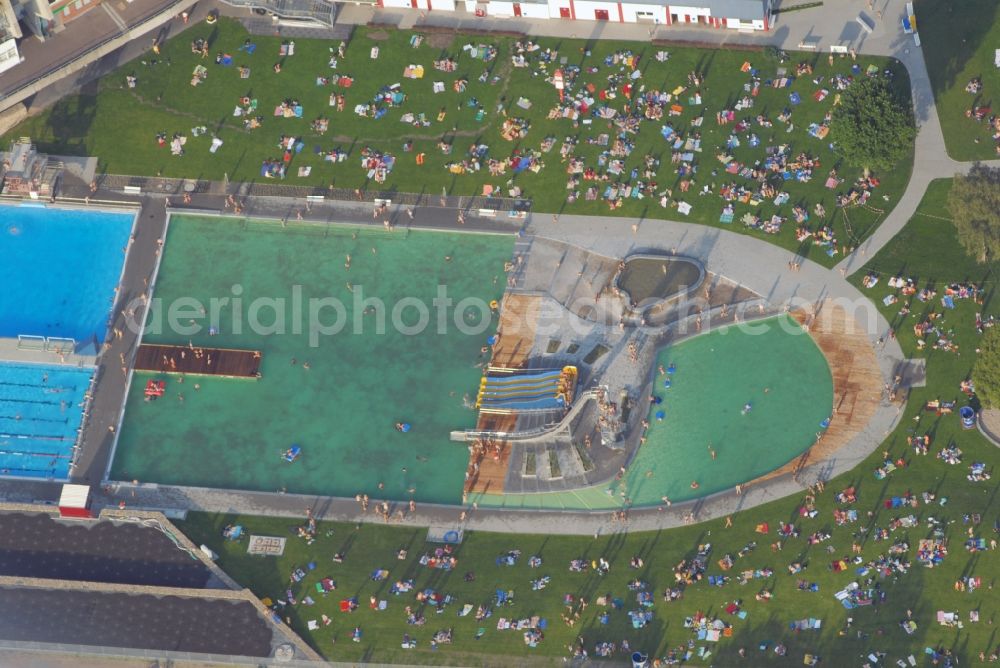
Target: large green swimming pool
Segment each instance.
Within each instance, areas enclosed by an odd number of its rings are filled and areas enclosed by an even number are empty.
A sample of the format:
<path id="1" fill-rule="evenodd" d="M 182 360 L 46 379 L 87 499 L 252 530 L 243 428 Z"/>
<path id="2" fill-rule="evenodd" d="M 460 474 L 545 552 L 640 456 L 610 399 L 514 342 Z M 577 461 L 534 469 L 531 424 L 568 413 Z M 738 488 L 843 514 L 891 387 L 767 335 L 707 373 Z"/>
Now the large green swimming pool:
<path id="1" fill-rule="evenodd" d="M 463 333 L 454 323 L 455 317 L 474 330 L 481 322 L 476 307 L 458 305 L 463 298 L 499 299 L 506 283 L 502 268 L 512 255 L 513 238 L 493 235 L 415 232 L 250 223 L 227 218 L 172 217 L 154 295 L 163 306 L 191 297 L 207 307 L 211 297 L 241 296 L 243 319 L 238 333 L 231 305 L 221 308 L 219 334 L 147 333 L 144 342 L 263 350 L 262 379 L 248 380 L 167 376 L 167 396 L 154 402 L 144 402 L 143 389 L 150 374 L 136 374 L 127 401 L 124 421 L 112 469 L 112 478 L 176 484 L 344 496 L 366 493 L 375 498 L 459 502 L 468 458 L 467 446 L 449 440 L 450 431 L 474 427 L 477 414 L 464 405 L 465 394 L 474 396 L 481 373 L 481 349 L 497 322 L 485 322 L 480 333 Z M 309 298 L 340 299 L 349 325 L 337 335 L 317 336 L 317 347 L 310 347 Z M 284 333 L 253 332 L 249 321 L 255 299 L 285 299 Z M 430 320 L 424 331 L 412 335 L 391 326 L 391 310 L 403 297 L 428 305 Z M 376 331 L 376 313 L 364 315 L 364 305 L 353 303 L 356 296 L 382 298 L 387 308 L 385 332 Z M 439 332 L 438 311 L 431 303 L 443 285 L 453 303 Z M 276 322 L 273 308 L 258 300 L 257 319 L 266 327 Z M 407 306 L 399 312 L 403 325 L 419 325 L 417 306 Z M 292 443 L 301 445 L 303 455 L 291 465 L 279 457 Z M 303 319 L 296 318 L 293 294 L 301 294 Z M 413 425 L 408 434 L 395 430 L 397 421 Z M 332 324 L 335 312 L 326 309 L 319 320 Z"/>
<path id="2" fill-rule="evenodd" d="M 658 358 L 659 366 L 676 368 L 672 374 L 656 375 L 653 392 L 663 400 L 650 409 L 647 441 L 639 450 L 621 481 L 569 492 L 510 495 L 483 495 L 480 505 L 521 507 L 618 508 L 626 497 L 637 506 L 659 505 L 664 495 L 674 502 L 700 497 L 734 487 L 773 470 L 796 458 L 815 442 L 823 421 L 831 415 L 833 400 L 832 376 L 827 361 L 811 337 L 786 315 L 763 322 L 717 330 L 663 349 Z"/>

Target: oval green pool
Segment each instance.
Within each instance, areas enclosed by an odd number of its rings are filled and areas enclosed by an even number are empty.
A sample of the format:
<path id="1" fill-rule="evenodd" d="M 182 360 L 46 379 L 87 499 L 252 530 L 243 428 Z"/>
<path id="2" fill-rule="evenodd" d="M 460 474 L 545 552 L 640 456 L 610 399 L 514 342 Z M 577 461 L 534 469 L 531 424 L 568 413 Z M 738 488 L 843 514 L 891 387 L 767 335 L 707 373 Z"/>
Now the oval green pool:
<path id="1" fill-rule="evenodd" d="M 754 479 L 792 461 L 814 443 L 823 421 L 831 415 L 833 400 L 832 376 L 824 355 L 812 339 L 791 317 L 783 316 L 758 322 L 718 329 L 662 349 L 656 362 L 666 370 L 673 364 L 674 373 L 656 374 L 652 392 L 663 400 L 650 406 L 647 438 L 634 457 L 622 480 L 570 491 L 532 494 L 482 495 L 479 504 L 488 506 L 594 509 L 619 507 L 626 498 L 635 506 L 660 505 L 664 496 L 675 502 L 706 496 Z"/>
<path id="2" fill-rule="evenodd" d="M 627 492 L 636 504 L 658 503 L 664 494 L 674 501 L 700 497 L 729 488 L 779 468 L 807 450 L 822 430 L 821 423 L 831 415 L 833 399 L 832 377 L 827 361 L 813 340 L 793 319 L 785 316 L 757 323 L 717 330 L 663 349 L 657 360 L 667 370 L 673 364 L 675 372 L 655 376 L 653 393 L 663 401 L 650 407 L 648 437 L 626 473 Z"/>

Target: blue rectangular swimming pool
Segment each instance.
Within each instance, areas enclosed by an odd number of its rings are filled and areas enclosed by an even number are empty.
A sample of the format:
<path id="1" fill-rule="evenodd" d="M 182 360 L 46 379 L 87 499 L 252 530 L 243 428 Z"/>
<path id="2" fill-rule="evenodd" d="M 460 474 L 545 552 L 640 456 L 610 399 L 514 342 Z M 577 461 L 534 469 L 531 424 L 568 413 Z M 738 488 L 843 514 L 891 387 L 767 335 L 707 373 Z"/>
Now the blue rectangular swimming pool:
<path id="1" fill-rule="evenodd" d="M 73 450 L 82 418 L 85 396 L 94 372 L 92 368 L 84 368 L 35 364 L 0 362 L 0 475 L 67 478 Z"/>
<path id="2" fill-rule="evenodd" d="M 0 286 L 4 287 L 0 301 L 0 338 L 26 335 L 75 339 L 78 343 L 92 341 L 103 342 L 110 313 L 123 266 L 126 247 L 134 219 L 132 214 L 50 208 L 33 206 L 0 206 Z"/>

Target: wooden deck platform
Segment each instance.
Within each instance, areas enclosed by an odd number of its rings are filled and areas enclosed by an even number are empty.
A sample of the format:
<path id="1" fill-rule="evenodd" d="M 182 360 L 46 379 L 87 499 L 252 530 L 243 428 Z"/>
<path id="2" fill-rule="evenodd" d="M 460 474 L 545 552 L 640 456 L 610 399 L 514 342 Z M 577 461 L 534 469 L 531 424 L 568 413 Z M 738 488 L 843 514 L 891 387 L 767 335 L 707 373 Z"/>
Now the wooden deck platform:
<path id="1" fill-rule="evenodd" d="M 500 452 L 499 457 L 495 459 L 495 451 L 496 443 L 488 445 L 487 452 L 480 454 L 471 453 L 468 467 L 469 477 L 465 485 L 465 491 L 471 493 L 503 493 L 510 457 L 510 444 L 506 442 L 499 442 Z M 515 429 L 517 418 L 515 414 L 481 414 L 477 426 L 477 430 L 510 432 Z M 475 464 L 479 464 L 478 471 L 475 470 Z"/>
<path id="2" fill-rule="evenodd" d="M 515 294 L 507 293 L 501 307 L 498 341 L 494 344 L 490 366 L 514 370 L 524 368 L 533 348 L 541 302 L 541 297 L 537 295 Z M 503 493 L 510 460 L 511 443 L 502 441 L 489 443 L 482 454 L 471 453 L 467 470 L 469 474 L 465 484 L 465 492 L 470 493 Z M 476 430 L 491 432 L 510 432 L 516 430 L 517 414 L 498 414 L 480 413 Z M 495 448 L 499 445 L 500 451 L 497 457 Z"/>
<path id="3" fill-rule="evenodd" d="M 137 352 L 134 363 L 134 370 L 187 375 L 198 375 L 254 379 L 259 377 L 259 371 L 262 360 L 262 352 L 255 350 L 221 349 L 171 345 L 141 344 Z"/>
<path id="4" fill-rule="evenodd" d="M 826 358 L 832 372 L 834 401 L 831 423 L 819 440 L 799 457 L 771 473 L 756 479 L 760 481 L 790 472 L 795 473 L 807 465 L 829 457 L 864 429 L 874 414 L 882 398 L 884 383 L 874 351 L 866 333 L 843 308 L 825 302 L 815 317 L 801 311 L 792 312 L 792 317 L 809 329 L 810 334 Z"/>
<path id="5" fill-rule="evenodd" d="M 498 340 L 493 347 L 491 366 L 512 369 L 523 368 L 533 348 L 537 322 L 542 299 L 536 295 L 506 294 L 501 307 Z"/>

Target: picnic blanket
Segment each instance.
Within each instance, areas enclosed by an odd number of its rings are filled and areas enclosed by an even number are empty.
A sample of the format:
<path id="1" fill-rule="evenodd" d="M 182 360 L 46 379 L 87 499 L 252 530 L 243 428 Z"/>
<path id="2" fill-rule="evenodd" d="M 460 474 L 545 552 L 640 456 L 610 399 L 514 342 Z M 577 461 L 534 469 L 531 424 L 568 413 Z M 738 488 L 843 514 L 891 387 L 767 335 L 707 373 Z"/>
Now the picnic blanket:
<path id="1" fill-rule="evenodd" d="M 936 619 L 939 624 L 947 626 L 954 626 L 960 624 L 958 613 L 954 612 L 946 612 L 942 610 L 938 610 L 936 614 Z"/>
<path id="2" fill-rule="evenodd" d="M 404 68 L 403 77 L 405 78 L 418 79 L 423 78 L 425 71 L 423 65 L 415 65 L 411 64 Z"/>
<path id="3" fill-rule="evenodd" d="M 545 628 L 547 624 L 544 619 L 534 615 L 533 617 L 517 620 L 502 618 L 499 619 L 496 627 L 498 631 L 505 630 L 523 630 L 533 628 Z"/>

